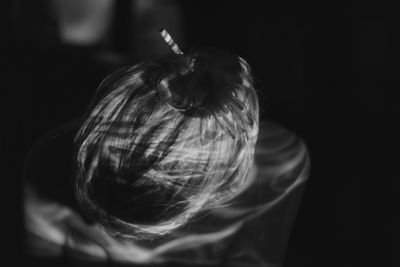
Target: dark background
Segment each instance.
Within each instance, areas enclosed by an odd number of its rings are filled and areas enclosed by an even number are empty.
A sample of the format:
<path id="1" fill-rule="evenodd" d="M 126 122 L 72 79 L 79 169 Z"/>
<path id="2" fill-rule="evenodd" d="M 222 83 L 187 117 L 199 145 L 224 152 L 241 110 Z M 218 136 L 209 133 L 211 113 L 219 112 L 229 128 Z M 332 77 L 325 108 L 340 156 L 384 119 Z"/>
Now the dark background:
<path id="1" fill-rule="evenodd" d="M 317 6 L 302 4 L 290 7 L 267 4 L 261 1 L 164 1 L 180 9 L 179 24 L 164 13 L 162 7 L 140 17 L 132 16 L 132 1 L 117 0 L 111 29 L 104 40 L 96 44 L 82 45 L 64 43 L 60 39 L 57 20 L 48 7 L 50 1 L 10 1 L 7 9 L 9 22 L 2 42 L 6 74 L 3 80 L 2 97 L 3 129 L 1 139 L 1 148 L 6 159 L 3 192 L 6 206 L 4 236 L 9 251 L 21 251 L 22 208 L 21 169 L 25 154 L 39 137 L 54 128 L 83 114 L 97 86 L 105 75 L 118 67 L 136 63 L 143 59 L 161 55 L 166 52 L 144 37 L 150 31 L 166 26 L 185 51 L 209 46 L 226 49 L 247 59 L 252 67 L 263 104 L 263 118 L 275 121 L 299 134 L 309 147 L 312 163 L 311 174 L 290 239 L 285 266 L 358 266 L 373 264 L 377 266 L 400 266 L 395 258 L 396 249 L 388 243 L 397 240 L 395 233 L 398 186 L 398 146 L 400 107 L 395 92 L 398 88 L 399 72 L 400 18 L 392 13 L 394 6 L 384 5 L 348 4 L 344 6 Z"/>

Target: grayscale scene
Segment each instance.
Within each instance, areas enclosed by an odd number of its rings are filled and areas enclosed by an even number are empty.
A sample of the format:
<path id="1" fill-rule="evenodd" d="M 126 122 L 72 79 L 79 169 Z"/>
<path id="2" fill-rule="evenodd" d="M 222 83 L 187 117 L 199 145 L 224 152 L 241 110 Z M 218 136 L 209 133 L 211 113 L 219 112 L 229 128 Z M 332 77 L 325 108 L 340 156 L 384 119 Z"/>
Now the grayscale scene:
<path id="1" fill-rule="evenodd" d="M 4 34 L 6 76 L 2 94 L 5 122 L 0 144 L 7 158 L 4 201 L 13 214 L 6 212 L 5 244 L 9 244 L 10 260 L 18 266 L 133 266 L 310 267 L 397 266 L 396 249 L 389 244 L 396 240 L 395 196 L 399 193 L 399 183 L 396 177 L 400 109 L 394 93 L 398 79 L 400 18 L 389 14 L 394 7 L 379 5 L 338 5 L 297 3 L 292 6 L 264 1 L 104 0 L 7 0 L 7 30 Z M 381 15 L 365 15 L 371 11 L 380 11 Z M 363 192 L 363 187 L 372 189 L 371 193 Z"/>

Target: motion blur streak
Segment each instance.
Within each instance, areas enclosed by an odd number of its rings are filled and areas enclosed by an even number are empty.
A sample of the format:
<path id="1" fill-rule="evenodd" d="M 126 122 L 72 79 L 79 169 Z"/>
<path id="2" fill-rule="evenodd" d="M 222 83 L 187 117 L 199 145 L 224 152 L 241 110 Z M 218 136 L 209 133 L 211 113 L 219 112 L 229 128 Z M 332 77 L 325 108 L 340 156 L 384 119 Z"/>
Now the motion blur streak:
<path id="1" fill-rule="evenodd" d="M 255 152 L 255 164 L 250 174 L 249 183 L 233 201 L 231 205 L 214 208 L 197 217 L 184 227 L 159 240 L 147 241 L 120 240 L 113 238 L 98 224 L 90 225 L 84 222 L 79 214 L 68 207 L 39 197 L 31 187 L 27 185 L 26 202 L 26 215 L 28 250 L 32 254 L 44 257 L 58 257 L 67 251 L 71 258 L 103 262 L 108 261 L 146 264 L 168 262 L 193 263 L 206 265 L 221 264 L 221 262 L 230 266 L 280 266 L 284 253 L 290 230 L 308 175 L 310 164 L 306 146 L 297 136 L 282 127 L 270 122 L 262 122 L 260 126 L 260 133 Z M 272 247 L 274 251 L 269 253 Z"/>

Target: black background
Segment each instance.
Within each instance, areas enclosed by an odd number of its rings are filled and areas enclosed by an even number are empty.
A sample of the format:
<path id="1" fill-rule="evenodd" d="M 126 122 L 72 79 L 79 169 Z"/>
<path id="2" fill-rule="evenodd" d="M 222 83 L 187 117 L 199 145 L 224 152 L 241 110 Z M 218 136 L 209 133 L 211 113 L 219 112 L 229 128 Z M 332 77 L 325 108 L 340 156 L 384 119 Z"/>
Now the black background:
<path id="1" fill-rule="evenodd" d="M 292 6 L 266 4 L 260 1 L 177 1 L 182 10 L 183 49 L 193 49 L 208 46 L 223 48 L 244 57 L 251 64 L 256 80 L 256 87 L 263 95 L 263 117 L 278 122 L 301 136 L 309 147 L 312 163 L 311 176 L 295 223 L 287 253 L 285 266 L 361 266 L 366 263 L 381 266 L 395 266 L 395 249 L 388 242 L 396 240 L 395 232 L 396 196 L 398 189 L 398 128 L 400 108 L 395 92 L 398 87 L 400 18 L 392 13 L 394 6 L 384 5 L 348 4 L 341 6 L 299 4 Z M 104 47 L 75 47 L 61 45 L 57 39 L 56 24 L 47 15 L 44 1 L 36 1 L 35 5 L 13 0 L 8 7 L 8 29 L 3 35 L 3 62 L 5 66 L 1 101 L 3 116 L 1 146 L 5 159 L 2 191 L 6 208 L 4 212 L 4 243 L 8 245 L 7 251 L 21 251 L 20 237 L 22 224 L 22 194 L 20 174 L 23 160 L 28 150 L 41 135 L 63 123 L 82 115 L 97 85 L 106 74 L 125 62 L 103 61 L 97 55 Z M 123 36 L 130 28 L 123 6 L 129 5 L 128 1 L 118 1 L 120 8 L 114 27 L 115 33 L 113 45 L 107 48 L 122 54 L 129 54 L 129 38 Z M 136 63 L 140 57 L 131 52 L 128 63 Z"/>

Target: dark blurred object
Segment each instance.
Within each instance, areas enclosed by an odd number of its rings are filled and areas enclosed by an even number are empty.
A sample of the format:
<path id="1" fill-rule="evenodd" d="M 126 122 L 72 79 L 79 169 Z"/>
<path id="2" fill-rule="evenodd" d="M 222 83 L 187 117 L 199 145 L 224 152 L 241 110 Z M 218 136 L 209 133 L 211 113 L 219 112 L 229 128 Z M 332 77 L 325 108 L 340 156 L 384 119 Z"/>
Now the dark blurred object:
<path id="1" fill-rule="evenodd" d="M 165 26 L 170 27 L 175 39 L 182 42 L 182 36 L 179 17 L 180 11 L 175 1 L 170 1 L 88 0 L 79 1 L 59 0 L 43 0 L 35 2 L 21 0 L 12 5 L 15 16 L 13 23 L 13 47 L 15 68 L 12 72 L 18 82 L 16 86 L 22 89 L 26 97 L 22 101 L 22 108 L 17 111 L 16 115 L 26 120 L 26 131 L 22 133 L 28 147 L 43 133 L 65 122 L 83 114 L 98 85 L 105 76 L 119 67 L 135 64 L 144 59 L 158 57 L 171 52 L 159 36 L 158 29 Z M 26 77 L 21 80 L 16 77 Z"/>
<path id="2" fill-rule="evenodd" d="M 54 0 L 50 2 L 50 7 L 58 23 L 59 36 L 62 43 L 83 46 L 92 46 L 100 43 L 107 43 L 106 39 L 110 32 L 110 27 L 112 22 L 115 3 L 115 0 Z"/>

